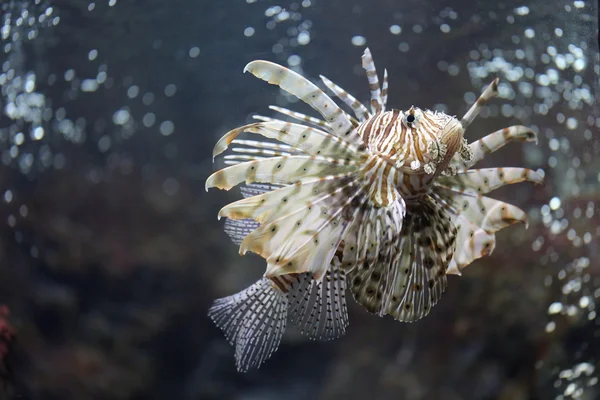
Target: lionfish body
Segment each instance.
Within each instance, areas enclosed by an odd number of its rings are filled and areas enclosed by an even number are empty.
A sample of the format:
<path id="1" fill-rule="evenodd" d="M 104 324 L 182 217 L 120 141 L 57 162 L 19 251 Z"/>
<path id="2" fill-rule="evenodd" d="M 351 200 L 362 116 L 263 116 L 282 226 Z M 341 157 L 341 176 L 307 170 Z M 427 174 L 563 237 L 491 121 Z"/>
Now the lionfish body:
<path id="1" fill-rule="evenodd" d="M 277 348 L 288 320 L 312 338 L 329 339 L 343 334 L 348 324 L 344 292 L 349 287 L 356 301 L 380 316 L 388 314 L 400 321 L 412 322 L 424 317 L 439 300 L 447 285 L 446 274 L 455 274 L 476 259 L 491 253 L 495 246 L 494 232 L 516 222 L 526 222 L 526 213 L 514 206 L 483 195 L 504 185 L 524 181 L 542 183 L 542 176 L 525 168 L 470 169 L 481 158 L 514 140 L 536 140 L 534 133 L 525 127 L 515 126 L 498 131 L 468 145 L 463 134 L 480 109 L 497 91 L 497 80 L 491 84 L 461 120 L 443 113 L 416 108 L 387 111 L 387 70 L 381 88 L 368 48 L 362 58 L 371 91 L 370 110 L 345 91 L 323 76 L 322 81 L 355 115 L 350 115 L 314 84 L 292 71 L 267 61 L 252 61 L 245 70 L 270 83 L 275 84 L 312 106 L 324 119 L 319 119 L 278 107 L 270 108 L 302 123 L 295 123 L 259 116 L 260 121 L 230 131 L 216 144 L 213 155 L 217 156 L 232 144 L 237 145 L 225 159 L 231 166 L 210 175 L 205 186 L 228 190 L 242 182 L 244 198 L 225 207 L 218 214 L 227 218 L 226 231 L 239 246 L 241 255 L 250 250 L 268 261 L 264 278 L 242 292 L 216 301 L 209 314 L 235 348 L 238 370 L 245 370 L 259 365 Z M 271 140 L 261 141 L 236 139 L 243 132 L 261 135 Z"/>

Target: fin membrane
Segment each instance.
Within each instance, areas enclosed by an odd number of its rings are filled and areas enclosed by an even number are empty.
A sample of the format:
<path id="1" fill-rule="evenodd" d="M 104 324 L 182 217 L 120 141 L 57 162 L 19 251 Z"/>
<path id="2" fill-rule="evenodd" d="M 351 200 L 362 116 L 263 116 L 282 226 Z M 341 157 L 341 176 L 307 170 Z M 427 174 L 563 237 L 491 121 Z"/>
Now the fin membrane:
<path id="1" fill-rule="evenodd" d="M 272 355 L 279 345 L 286 326 L 288 305 L 287 295 L 274 287 L 270 280 L 263 278 L 248 288 L 234 295 L 216 300 L 209 311 L 209 316 L 224 333 L 226 338 L 235 348 L 235 358 L 238 371 L 245 372 L 252 368 L 256 368 Z"/>

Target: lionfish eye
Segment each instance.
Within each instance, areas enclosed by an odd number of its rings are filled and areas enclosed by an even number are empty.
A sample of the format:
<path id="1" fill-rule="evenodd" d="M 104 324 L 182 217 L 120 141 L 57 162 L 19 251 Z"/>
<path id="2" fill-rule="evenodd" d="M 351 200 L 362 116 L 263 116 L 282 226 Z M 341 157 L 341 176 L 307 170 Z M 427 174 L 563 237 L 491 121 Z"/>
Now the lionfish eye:
<path id="1" fill-rule="evenodd" d="M 403 121 L 404 125 L 408 128 L 415 128 L 418 122 L 418 115 L 415 115 L 413 110 L 411 109 L 408 114 L 403 117 Z"/>

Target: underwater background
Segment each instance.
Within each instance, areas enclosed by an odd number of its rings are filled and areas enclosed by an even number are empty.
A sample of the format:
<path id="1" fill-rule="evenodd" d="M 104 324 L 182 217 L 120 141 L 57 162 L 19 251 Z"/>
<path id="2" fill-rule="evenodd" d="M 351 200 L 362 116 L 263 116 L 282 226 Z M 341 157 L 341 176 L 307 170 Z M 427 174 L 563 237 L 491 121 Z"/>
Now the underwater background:
<path id="1" fill-rule="evenodd" d="M 595 306 L 600 304 L 600 76 L 597 1 L 550 1 L 284 0 L 185 0 L 0 0 L 0 399 L 517 399 L 600 399 L 600 329 Z M 240 257 L 216 217 L 221 206 L 240 197 L 240 192 L 204 191 L 205 178 L 221 164 L 212 164 L 212 146 L 226 131 L 251 121 L 254 113 L 269 115 L 268 104 L 306 110 L 280 90 L 241 72 L 249 60 L 266 59 L 290 67 L 314 81 L 322 73 L 363 101 L 370 95 L 359 57 L 368 45 L 380 70 L 387 68 L 390 75 L 390 106 L 404 110 L 412 105 L 462 115 L 494 77 L 500 77 L 500 97 L 491 101 L 466 134 L 470 142 L 503 127 L 523 123 L 538 132 L 539 143 L 513 144 L 487 158 L 481 166 L 517 165 L 545 171 L 545 186 L 517 185 L 501 189 L 496 197 L 522 207 L 529 214 L 529 227 L 513 226 L 498 233 L 495 252 L 464 269 L 462 277 L 450 277 L 447 291 L 428 317 L 411 325 L 373 316 L 350 300 L 348 334 L 332 342 L 310 342 L 296 332 L 287 332 L 278 351 L 258 370 L 245 374 L 236 373 L 232 348 L 206 315 L 212 301 L 245 288 L 264 272 L 264 261 L 253 255 Z"/>

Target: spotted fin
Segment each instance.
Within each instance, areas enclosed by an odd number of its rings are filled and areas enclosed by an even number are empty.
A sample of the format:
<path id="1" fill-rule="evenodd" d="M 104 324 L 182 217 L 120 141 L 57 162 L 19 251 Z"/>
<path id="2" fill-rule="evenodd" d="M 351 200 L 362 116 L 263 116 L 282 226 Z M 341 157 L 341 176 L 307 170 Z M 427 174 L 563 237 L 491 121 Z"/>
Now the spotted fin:
<path id="1" fill-rule="evenodd" d="M 248 71 L 257 77 L 271 84 L 275 84 L 308 104 L 322 115 L 329 126 L 334 135 L 344 140 L 357 145 L 361 144 L 360 138 L 356 132 L 352 123 L 349 115 L 339 108 L 335 102 L 320 89 L 308 80 L 295 72 L 272 62 L 259 60 L 250 62 L 243 71 Z"/>
<path id="2" fill-rule="evenodd" d="M 495 235 L 486 231 L 472 222 L 465 216 L 461 214 L 454 214 L 453 219 L 458 231 L 456 243 L 457 243 L 454 255 L 448 267 L 447 274 L 461 275 L 460 271 L 477 259 L 492 253 L 495 248 Z"/>
<path id="3" fill-rule="evenodd" d="M 460 122 L 465 132 L 473 120 L 477 117 L 481 110 L 483 106 L 485 106 L 490 99 L 498 95 L 498 88 L 499 80 L 497 77 L 484 91 L 463 117 Z"/>
<path id="4" fill-rule="evenodd" d="M 271 157 L 281 157 L 302 154 L 301 151 L 290 146 L 277 143 L 273 143 L 264 141 L 246 140 L 235 140 L 231 143 L 237 146 L 231 148 L 231 153 L 224 156 L 224 164 L 229 165 L 233 165 L 248 161 L 259 160 Z"/>
<path id="5" fill-rule="evenodd" d="M 459 229 L 459 237 L 457 243 L 457 256 L 450 267 L 448 273 L 460 275 L 460 270 L 468 265 L 473 261 L 484 256 L 491 254 L 495 246 L 495 238 L 494 233 L 501 229 L 518 222 L 527 224 L 527 216 L 525 212 L 514 205 L 477 194 L 465 193 L 460 193 L 437 185 L 431 195 L 444 205 L 453 217 L 454 222 Z"/>
<path id="6" fill-rule="evenodd" d="M 299 328 L 301 332 L 312 339 L 321 340 L 331 340 L 343 335 L 348 324 L 348 319 L 345 295 L 346 285 L 346 277 L 344 272 L 341 268 L 341 262 L 335 257 L 321 282 L 310 278 L 298 281 L 292 288 L 289 294 L 290 307 L 289 312 L 289 321 Z"/>
<path id="7" fill-rule="evenodd" d="M 332 191 L 314 194 L 314 199 L 305 203 L 300 202 L 291 204 L 288 208 L 284 206 L 285 212 L 276 211 L 268 214 L 268 220 L 259 228 L 247 236 L 240 248 L 240 252 L 252 251 L 267 259 L 268 265 L 265 276 L 270 277 L 286 274 L 308 272 L 312 272 L 318 281 L 325 272 L 341 239 L 350 216 L 352 199 L 360 194 L 361 188 L 356 186 L 354 181 L 345 178 L 340 182 L 332 182 Z"/>
<path id="8" fill-rule="evenodd" d="M 409 322 L 415 321 L 427 315 L 440 298 L 447 285 L 446 269 L 452 257 L 456 235 L 456 230 L 449 216 L 442 206 L 427 196 L 418 203 L 407 204 L 406 214 L 401 231 L 389 231 L 380 236 L 379 240 L 370 241 L 369 249 L 373 249 L 375 254 L 368 255 L 362 264 L 358 264 L 348 272 L 348 283 L 356 301 L 365 306 L 368 310 L 381 316 L 388 314 L 400 321 Z"/>
<path id="9" fill-rule="evenodd" d="M 272 143 L 263 145 L 256 142 L 252 145 L 256 148 L 265 147 L 271 150 L 286 151 L 300 151 L 306 154 L 333 157 L 338 157 L 344 159 L 361 160 L 365 157 L 363 149 L 347 143 L 331 134 L 316 128 L 288 122 L 276 120 L 272 120 L 267 122 L 260 122 L 247 125 L 234 129 L 225 134 L 216 144 L 213 151 L 213 158 L 225 151 L 229 146 L 238 136 L 244 132 L 248 132 L 258 134 L 268 138 L 277 140 L 286 144 L 291 147 L 282 147 L 282 145 Z"/>
<path id="10" fill-rule="evenodd" d="M 313 125 L 318 128 L 330 132 L 329 125 L 324 121 L 304 114 L 287 109 L 282 107 L 272 105 L 268 107 L 274 111 L 278 112 L 289 117 L 297 120 L 305 124 L 309 124 Z"/>
<path id="11" fill-rule="evenodd" d="M 459 171 L 467 170 L 483 159 L 486 156 L 496 151 L 512 141 L 518 141 L 537 142 L 537 136 L 532 130 L 524 126 L 513 126 L 502 129 L 489 134 L 482 138 L 469 144 L 470 152 L 473 156 L 468 160 L 461 159 L 460 154 L 456 154 L 453 158 L 451 164 Z"/>
<path id="12" fill-rule="evenodd" d="M 225 232 L 229 237 L 233 243 L 239 246 L 247 235 L 259 227 L 260 223 L 250 218 L 236 219 L 227 218 L 225 222 L 224 229 Z M 240 186 L 240 191 L 245 200 L 254 196 L 258 196 L 281 188 L 283 186 L 267 184 L 258 184 L 253 183 Z"/>
<path id="13" fill-rule="evenodd" d="M 396 272 L 391 266 L 391 259 L 396 251 L 394 238 L 398 237 L 401 227 L 394 230 L 395 225 L 387 223 L 386 213 L 390 211 L 383 208 L 372 208 L 365 211 L 357 221 L 345 238 L 344 255 L 344 268 L 350 267 L 348 274 L 351 290 L 356 301 L 365 307 L 370 312 L 384 315 Z"/>
<path id="14" fill-rule="evenodd" d="M 326 203 L 325 207 L 329 207 L 337 190 L 351 184 L 354 179 L 352 174 L 343 174 L 323 177 L 305 181 L 300 184 L 291 185 L 271 191 L 260 193 L 254 184 L 247 189 L 243 187 L 246 191 L 251 190 L 254 195 L 229 204 L 220 210 L 219 217 L 224 217 L 236 219 L 251 218 L 263 223 L 271 222 L 276 217 L 286 216 L 322 202 Z"/>
<path id="15" fill-rule="evenodd" d="M 235 348 L 235 358 L 238 371 L 244 372 L 252 368 L 257 368 L 277 349 L 286 326 L 288 305 L 287 295 L 272 285 L 270 280 L 263 278 L 248 288 L 234 295 L 216 300 L 209 311 L 209 316 L 224 333 L 227 339 Z"/>
<path id="16" fill-rule="evenodd" d="M 476 225 L 489 232 L 492 233 L 518 222 L 527 224 L 527 217 L 524 211 L 514 205 L 481 195 L 456 192 L 439 186 L 434 189 L 438 198 L 450 207 L 453 213 L 460 213 Z"/>
<path id="17" fill-rule="evenodd" d="M 291 184 L 305 179 L 342 173 L 351 171 L 356 168 L 353 162 L 318 156 L 281 156 L 245 162 L 233 165 L 213 173 L 206 181 L 206 190 L 213 187 L 228 190 L 243 182 L 250 183 L 255 182 L 281 184 Z"/>
<path id="18" fill-rule="evenodd" d="M 498 168 L 476 169 L 460 172 L 453 176 L 441 176 L 435 181 L 435 185 L 444 187 L 460 193 L 481 194 L 486 194 L 503 186 L 526 181 L 541 185 L 543 182 L 543 177 L 533 170 L 522 168 L 507 167 L 505 168 Z"/>

